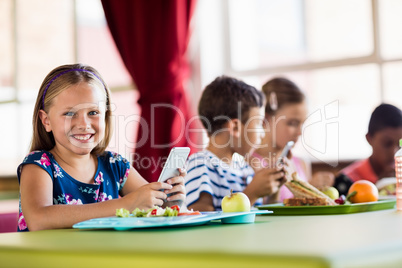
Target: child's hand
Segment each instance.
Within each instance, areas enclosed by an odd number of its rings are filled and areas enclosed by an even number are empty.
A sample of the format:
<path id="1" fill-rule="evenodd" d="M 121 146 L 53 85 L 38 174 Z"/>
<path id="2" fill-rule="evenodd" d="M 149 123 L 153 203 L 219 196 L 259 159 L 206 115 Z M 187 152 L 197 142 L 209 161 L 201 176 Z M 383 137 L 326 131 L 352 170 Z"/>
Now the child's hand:
<path id="1" fill-rule="evenodd" d="M 184 182 L 184 177 L 187 175 L 186 170 L 182 169 L 179 169 L 180 175 L 176 177 L 171 178 L 167 180 L 167 183 L 173 186 L 171 189 L 164 191 L 166 194 L 171 194 L 168 198 L 167 196 L 166 203 L 162 205 L 164 206 L 170 206 L 177 205 L 182 206 L 185 200 L 186 196 L 186 192 Z"/>
<path id="2" fill-rule="evenodd" d="M 122 204 L 118 207 L 123 207 L 131 211 L 136 208 L 147 209 L 157 206 L 166 206 L 170 205 L 169 202 L 176 202 L 175 205 L 182 205 L 185 199 L 186 194 L 184 184 L 184 176 L 186 175 L 186 171 L 182 169 L 179 169 L 180 175 L 169 179 L 165 182 L 156 182 L 148 183 L 140 176 L 136 170 L 132 169 L 129 175 L 129 177 L 123 189 L 123 197 L 119 199 Z M 172 194 L 172 196 L 167 197 L 168 194 Z"/>
<path id="3" fill-rule="evenodd" d="M 283 177 L 279 179 L 279 184 L 280 182 L 279 188 L 284 184 L 289 181 L 292 180 L 291 174 L 294 172 L 291 168 L 290 165 L 290 161 L 287 157 L 283 159 L 282 164 L 282 165 L 276 167 L 277 169 L 277 170 L 285 172 Z M 278 190 L 273 193 L 277 193 L 279 189 Z"/>
<path id="4" fill-rule="evenodd" d="M 125 201 L 126 205 L 125 207 L 131 211 L 137 208 L 143 209 L 147 209 L 151 208 L 155 206 L 162 206 L 168 195 L 163 191 L 167 191 L 173 188 L 171 184 L 160 182 L 153 182 L 144 185 L 132 192 L 126 195 L 122 198 Z"/>
<path id="5" fill-rule="evenodd" d="M 265 168 L 257 172 L 256 173 L 252 181 L 246 188 L 243 192 L 249 197 L 251 203 L 254 203 L 258 198 L 276 193 L 279 189 L 287 180 L 286 173 L 287 166 L 285 165 L 281 168 Z"/>

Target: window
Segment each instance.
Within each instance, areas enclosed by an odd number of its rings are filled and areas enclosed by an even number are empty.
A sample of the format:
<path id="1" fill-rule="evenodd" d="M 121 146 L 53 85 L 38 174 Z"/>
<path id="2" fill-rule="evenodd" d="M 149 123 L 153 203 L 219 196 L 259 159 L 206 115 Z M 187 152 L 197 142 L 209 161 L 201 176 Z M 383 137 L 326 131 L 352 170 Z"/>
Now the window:
<path id="1" fill-rule="evenodd" d="M 269 0 L 231 0 L 218 3 L 199 1 L 197 18 L 200 43 L 199 47 L 201 58 L 201 79 L 203 86 L 209 83 L 214 77 L 223 73 L 239 78 L 259 88 L 268 80 L 276 76 L 285 76 L 297 83 L 307 95 L 309 110 L 309 116 L 304 125 L 304 130 L 297 150 L 313 161 L 323 161 L 335 166 L 339 160 L 352 160 L 366 157 L 372 152 L 365 139 L 370 115 L 374 108 L 382 102 L 387 102 L 402 108 L 402 45 L 402 38 L 398 31 L 401 23 L 402 2 L 397 0 L 358 0 L 354 1 L 342 0 Z M 213 47 L 213 43 L 221 48 Z"/>
<path id="2" fill-rule="evenodd" d="M 335 163 L 340 159 L 353 159 L 366 157 L 371 151 L 364 138 L 370 114 L 375 107 L 383 101 L 402 107 L 402 39 L 399 28 L 402 23 L 402 2 L 398 0 L 325 0 L 226 0 L 218 1 L 198 0 L 193 26 L 196 30 L 192 37 L 192 64 L 201 64 L 193 69 L 194 79 L 194 87 L 200 90 L 217 76 L 223 73 L 237 77 L 259 88 L 269 79 L 281 74 L 295 81 L 307 94 L 310 114 L 298 150 L 312 159 Z M 16 164 L 20 163 L 29 148 L 33 103 L 42 80 L 50 70 L 59 65 L 74 62 L 81 62 L 92 65 L 102 73 L 113 92 L 116 119 L 115 136 L 111 144 L 111 148 L 128 157 L 134 146 L 139 109 L 135 103 L 138 95 L 118 53 L 107 27 L 100 0 L 77 1 L 73 0 L 1 0 L 0 5 L 0 111 L 1 136 L 0 147 L 5 153 L 0 158 L 2 165 L 0 173 L 15 174 Z"/>
<path id="3" fill-rule="evenodd" d="M 2 172 L 15 175 L 17 158 L 20 163 L 23 156 L 27 154 L 32 130 L 32 111 L 37 92 L 44 77 L 53 67 L 66 62 L 74 62 L 74 23 L 73 16 L 74 6 L 71 0 L 52 1 L 46 0 L 35 1 L 23 0 L 18 1 L 4 0 L 0 9 L 2 22 L 1 35 L 5 37 L 0 45 L 5 60 L 0 62 L 0 112 L 2 116 L 0 120 L 2 127 L 2 139 L 0 139 L 0 147 L 4 153 L 0 158 L 2 165 Z"/>
<path id="4" fill-rule="evenodd" d="M 15 175 L 17 166 L 28 152 L 32 131 L 32 113 L 38 90 L 45 76 L 58 65 L 80 62 L 93 66 L 102 74 L 112 91 L 113 106 L 115 117 L 115 136 L 112 140 L 110 149 L 121 153 L 127 157 L 133 151 L 137 118 L 132 119 L 133 115 L 138 115 L 139 109 L 135 103 L 138 98 L 138 93 L 133 88 L 133 84 L 116 49 L 105 20 L 101 2 L 97 0 L 76 1 L 72 0 L 38 0 L 34 1 L 26 0 L 0 0 L 0 34 L 1 38 L 0 47 L 0 114 L 0 122 L 2 126 L 0 144 L 3 154 L 0 158 L 1 167 L 0 175 Z"/>
<path id="5" fill-rule="evenodd" d="M 86 0 L 84 1 L 76 1 L 76 17 L 77 39 L 77 61 L 85 63 L 95 67 L 102 75 L 104 79 L 112 91 L 112 108 L 114 119 L 113 136 L 110 142 L 108 149 L 119 153 L 130 160 L 135 147 L 136 137 L 140 113 L 139 105 L 136 102 L 139 97 L 138 91 L 134 90 L 132 79 L 125 67 L 123 62 L 115 45 L 107 24 L 100 0 Z"/>

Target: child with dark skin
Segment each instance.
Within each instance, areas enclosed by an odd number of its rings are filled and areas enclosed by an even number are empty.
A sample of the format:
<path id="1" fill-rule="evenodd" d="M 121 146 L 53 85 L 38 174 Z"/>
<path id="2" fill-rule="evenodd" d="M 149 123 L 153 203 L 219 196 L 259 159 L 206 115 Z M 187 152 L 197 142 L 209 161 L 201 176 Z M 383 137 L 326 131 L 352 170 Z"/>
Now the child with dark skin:
<path id="1" fill-rule="evenodd" d="M 372 148 L 372 154 L 366 159 L 355 162 L 340 171 L 339 175 L 336 177 L 334 186 L 336 187 L 341 194 L 346 194 L 351 184 L 356 181 L 361 180 L 367 180 L 376 183 L 383 178 L 391 177 L 395 177 L 395 168 L 394 155 L 399 149 L 399 141 L 402 137 L 402 111 L 398 108 L 389 104 L 380 104 L 373 112 L 369 121 L 368 132 L 365 137 Z"/>

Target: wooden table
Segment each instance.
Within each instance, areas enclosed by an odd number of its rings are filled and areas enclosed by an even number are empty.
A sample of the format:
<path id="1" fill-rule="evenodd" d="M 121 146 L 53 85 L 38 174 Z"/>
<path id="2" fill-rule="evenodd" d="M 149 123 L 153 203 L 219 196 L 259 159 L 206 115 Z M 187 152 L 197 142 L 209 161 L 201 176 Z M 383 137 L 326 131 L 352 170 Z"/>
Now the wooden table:
<path id="1" fill-rule="evenodd" d="M 215 223 L 199 226 L 152 229 L 139 229 L 128 231 L 100 230 L 80 230 L 74 229 L 41 231 L 25 233 L 8 233 L 0 234 L 0 262 L 2 267 L 164 267 L 192 267 L 321 267 L 402 267 L 402 213 L 394 210 L 381 211 L 342 215 L 312 216 L 257 216 L 254 224 L 227 224 Z"/>

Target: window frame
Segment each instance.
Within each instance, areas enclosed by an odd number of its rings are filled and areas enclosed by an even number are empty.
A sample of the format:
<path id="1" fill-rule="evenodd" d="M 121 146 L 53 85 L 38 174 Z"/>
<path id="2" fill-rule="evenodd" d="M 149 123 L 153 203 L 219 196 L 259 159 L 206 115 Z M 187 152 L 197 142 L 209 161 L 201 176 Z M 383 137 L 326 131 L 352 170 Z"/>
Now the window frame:
<path id="1" fill-rule="evenodd" d="M 368 64 L 375 64 L 379 66 L 380 88 L 381 99 L 383 102 L 384 96 L 384 82 L 383 65 L 387 63 L 398 62 L 402 62 L 402 58 L 384 59 L 381 55 L 380 30 L 379 23 L 379 5 L 378 0 L 371 0 L 373 31 L 373 51 L 370 55 L 359 57 L 346 58 L 335 60 L 321 61 L 298 64 L 282 65 L 257 68 L 246 70 L 236 70 L 232 67 L 231 56 L 230 31 L 229 8 L 229 0 L 224 0 L 222 4 L 222 24 L 224 36 L 223 40 L 225 49 L 224 48 L 223 59 L 224 73 L 236 77 L 259 76 L 264 76 L 277 73 L 288 73 L 304 71 L 312 71 L 321 69 L 348 66 L 352 66 Z"/>

